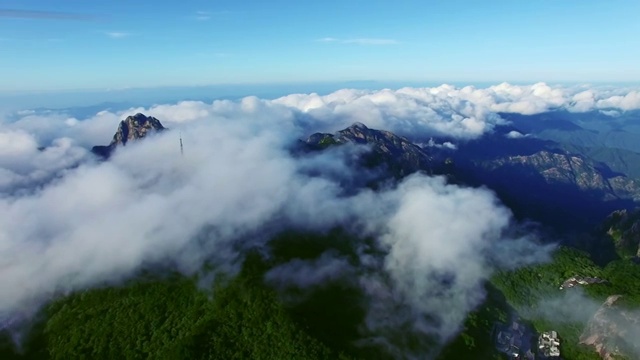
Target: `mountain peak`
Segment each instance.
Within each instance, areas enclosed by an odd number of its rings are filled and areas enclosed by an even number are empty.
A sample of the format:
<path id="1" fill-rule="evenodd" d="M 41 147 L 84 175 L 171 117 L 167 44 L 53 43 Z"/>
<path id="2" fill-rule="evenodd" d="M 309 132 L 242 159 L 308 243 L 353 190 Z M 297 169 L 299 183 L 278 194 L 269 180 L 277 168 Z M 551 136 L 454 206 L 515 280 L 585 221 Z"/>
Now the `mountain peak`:
<path id="1" fill-rule="evenodd" d="M 128 116 L 127 119 L 131 118 L 131 119 L 141 123 L 148 121 L 148 119 L 152 118 L 153 117 L 148 117 L 142 113 L 137 113 L 134 115 Z"/>
<path id="2" fill-rule="evenodd" d="M 400 176 L 405 176 L 417 171 L 425 171 L 430 172 L 432 169 L 432 158 L 427 152 L 407 139 L 396 135 L 390 132 L 368 128 L 364 123 L 356 122 L 347 128 L 339 131 L 333 134 L 321 133 L 316 133 L 310 136 L 305 142 L 313 148 L 322 149 L 332 146 L 350 143 L 370 146 L 371 151 L 363 157 L 365 157 L 364 162 L 369 166 L 374 167 L 378 165 L 384 165 L 392 171 L 394 175 Z"/>
<path id="3" fill-rule="evenodd" d="M 360 122 L 355 122 L 348 128 L 360 129 L 364 130 L 368 130 L 369 128 L 364 124 Z"/>
<path id="4" fill-rule="evenodd" d="M 124 120 L 120 122 L 118 129 L 110 145 L 126 145 L 127 141 L 140 139 L 146 136 L 151 131 L 161 131 L 165 129 L 158 119 L 154 117 L 147 116 L 141 113 L 138 113 L 132 116 L 129 116 Z"/>
<path id="5" fill-rule="evenodd" d="M 117 146 L 125 146 L 129 141 L 142 139 L 151 133 L 166 130 L 166 129 L 157 118 L 151 116 L 147 116 L 141 113 L 137 113 L 134 115 L 128 116 L 126 119 L 121 121 L 112 139 L 111 143 L 107 146 L 94 146 L 92 150 L 94 153 L 107 159 Z"/>

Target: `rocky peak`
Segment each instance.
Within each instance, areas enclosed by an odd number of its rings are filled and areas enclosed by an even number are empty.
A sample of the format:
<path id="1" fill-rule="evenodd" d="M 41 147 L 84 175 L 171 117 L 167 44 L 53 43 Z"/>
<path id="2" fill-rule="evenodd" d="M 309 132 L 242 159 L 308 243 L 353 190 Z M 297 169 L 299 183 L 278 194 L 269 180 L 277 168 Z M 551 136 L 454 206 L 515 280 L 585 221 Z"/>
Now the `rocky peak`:
<path id="1" fill-rule="evenodd" d="M 349 128 L 357 129 L 368 130 L 369 128 L 364 124 L 360 122 L 354 122 Z"/>
<path id="2" fill-rule="evenodd" d="M 141 113 L 138 113 L 132 116 L 128 116 L 125 120 L 121 121 L 111 143 L 117 145 L 126 145 L 127 141 L 140 139 L 146 136 L 151 131 L 161 131 L 165 129 L 158 119 L 154 117 L 149 117 Z"/>
<path id="3" fill-rule="evenodd" d="M 431 168 L 432 158 L 425 150 L 403 137 L 398 136 L 390 132 L 368 128 L 365 124 L 357 122 L 347 128 L 339 131 L 333 134 L 323 133 L 316 133 L 310 136 L 306 141 L 307 144 L 316 149 L 321 149 L 336 145 L 352 143 L 365 145 L 371 147 L 371 152 L 365 156 L 364 163 L 370 167 L 381 165 L 386 165 L 397 176 L 405 176 L 420 170 L 424 171 L 431 172 Z"/>
<path id="4" fill-rule="evenodd" d="M 166 129 L 157 118 L 145 115 L 140 112 L 121 121 L 112 139 L 111 143 L 107 146 L 95 146 L 91 149 L 93 153 L 104 158 L 108 158 L 115 149 L 119 146 L 125 146 L 129 141 L 133 141 L 141 139 L 152 133 L 162 131 Z"/>

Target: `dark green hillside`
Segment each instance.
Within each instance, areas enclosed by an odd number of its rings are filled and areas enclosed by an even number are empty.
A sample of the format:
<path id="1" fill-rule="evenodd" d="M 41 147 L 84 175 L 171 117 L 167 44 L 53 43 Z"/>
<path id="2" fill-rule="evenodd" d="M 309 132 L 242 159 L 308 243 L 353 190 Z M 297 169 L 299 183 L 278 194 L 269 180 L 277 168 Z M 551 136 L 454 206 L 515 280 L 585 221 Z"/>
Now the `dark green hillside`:
<path id="1" fill-rule="evenodd" d="M 218 281 L 209 292 L 198 288 L 195 280 L 176 275 L 167 279 L 132 281 L 123 286 L 85 291 L 56 301 L 46 309 L 47 319 L 31 333 L 35 340 L 29 343 L 26 354 L 19 356 L 11 350 L 7 340 L 2 343 L 2 359 L 18 358 L 35 359 L 262 359 L 348 359 L 339 349 L 333 349 L 309 334 L 308 328 L 313 328 L 313 324 L 301 325 L 280 302 L 276 293 L 262 284 L 263 265 L 258 256 L 249 257 L 240 275 L 229 282 Z"/>
<path id="2" fill-rule="evenodd" d="M 204 288 L 198 287 L 199 279 L 176 275 L 161 277 L 147 274 L 120 286 L 82 291 L 58 300 L 47 306 L 42 315 L 42 321 L 36 325 L 24 347 L 26 351 L 21 355 L 17 354 L 7 335 L 0 339 L 0 358 L 5 359 L 235 359 L 347 359 L 351 358 L 384 359 L 391 358 L 381 349 L 373 346 L 363 347 L 355 345 L 365 313 L 358 288 L 347 280 L 338 279 L 323 281 L 323 285 L 305 289 L 292 286 L 277 291 L 264 282 L 266 271 L 295 259 L 317 259 L 328 250 L 335 254 L 347 257 L 352 264 L 356 261 L 352 246 L 354 239 L 339 230 L 323 235 L 285 233 L 272 241 L 272 255 L 268 257 L 254 253 L 248 255 L 239 274 L 225 281 L 221 275 L 213 285 Z"/>

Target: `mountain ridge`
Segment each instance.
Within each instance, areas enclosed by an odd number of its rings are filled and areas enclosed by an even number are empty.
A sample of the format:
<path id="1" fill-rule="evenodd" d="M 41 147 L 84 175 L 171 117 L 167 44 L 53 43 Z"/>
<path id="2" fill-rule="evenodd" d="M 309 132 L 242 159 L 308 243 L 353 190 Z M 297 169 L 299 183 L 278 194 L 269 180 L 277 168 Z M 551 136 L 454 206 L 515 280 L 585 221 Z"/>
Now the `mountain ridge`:
<path id="1" fill-rule="evenodd" d="M 315 133 L 309 136 L 304 142 L 311 150 L 322 150 L 334 146 L 348 144 L 366 145 L 371 147 L 371 151 L 363 158 L 365 167 L 375 167 L 383 165 L 396 177 L 403 177 L 418 171 L 432 173 L 433 165 L 433 157 L 426 151 L 406 138 L 397 135 L 389 131 L 372 129 L 359 121 L 350 126 L 334 133 Z"/>

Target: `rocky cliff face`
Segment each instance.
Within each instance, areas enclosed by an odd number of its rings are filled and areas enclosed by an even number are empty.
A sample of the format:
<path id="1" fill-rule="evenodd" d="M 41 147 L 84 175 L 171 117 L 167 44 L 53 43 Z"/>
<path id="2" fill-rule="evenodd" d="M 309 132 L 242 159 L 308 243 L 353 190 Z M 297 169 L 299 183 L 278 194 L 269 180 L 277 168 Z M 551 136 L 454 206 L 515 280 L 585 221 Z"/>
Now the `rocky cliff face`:
<path id="1" fill-rule="evenodd" d="M 111 143 L 117 145 L 126 145 L 127 141 L 140 139 L 146 136 L 149 132 L 166 130 L 157 118 L 145 116 L 144 114 L 138 113 L 137 114 L 126 118 L 125 120 L 121 121 Z"/>
<path id="2" fill-rule="evenodd" d="M 451 153 L 454 166 L 453 172 L 462 182 L 476 186 L 486 186 L 495 191 L 503 202 L 513 210 L 518 219 L 531 219 L 544 223 L 561 231 L 592 231 L 594 223 L 601 223 L 604 218 L 616 209 L 632 209 L 640 199 L 640 180 L 613 171 L 604 163 L 596 161 L 585 155 L 574 153 L 553 142 L 530 137 L 518 139 L 510 139 L 502 133 L 486 134 L 483 138 L 457 144 L 459 149 Z"/>
<path id="3" fill-rule="evenodd" d="M 623 356 L 628 357 L 633 354 L 638 354 L 640 351 L 640 344 L 637 343 L 638 329 L 640 329 L 640 316 L 630 313 L 618 305 L 622 296 L 618 295 L 614 295 L 609 297 L 595 314 L 580 337 L 580 343 L 594 347 L 602 359 L 612 360 L 619 356 Z"/>
<path id="4" fill-rule="evenodd" d="M 631 198 L 635 200 L 640 200 L 640 185 L 633 180 L 623 175 L 610 173 L 599 169 L 598 165 L 580 156 L 561 152 L 541 151 L 530 155 L 518 155 L 499 158 L 486 163 L 485 166 L 493 170 L 506 166 L 527 168 L 542 176 L 546 182 L 551 184 L 556 183 L 572 185 L 582 191 L 600 191 L 604 196 L 604 201 L 619 198 Z"/>
<path id="5" fill-rule="evenodd" d="M 125 146 L 129 141 L 133 141 L 144 138 L 149 134 L 155 132 L 166 130 L 166 129 L 156 117 L 149 117 L 140 113 L 138 113 L 132 116 L 128 116 L 125 120 L 121 121 L 111 142 L 108 146 L 95 146 L 92 148 L 92 152 L 107 159 L 118 146 Z"/>
<path id="6" fill-rule="evenodd" d="M 405 176 L 417 171 L 423 171 L 430 172 L 432 165 L 432 158 L 427 152 L 407 139 L 386 131 L 371 129 L 361 123 L 356 123 L 351 126 L 334 134 L 320 133 L 316 133 L 312 135 L 306 140 L 306 144 L 313 149 L 322 149 L 333 146 L 351 143 L 369 146 L 371 150 L 363 159 L 365 165 L 369 167 L 384 165 L 396 176 L 400 177 Z"/>

